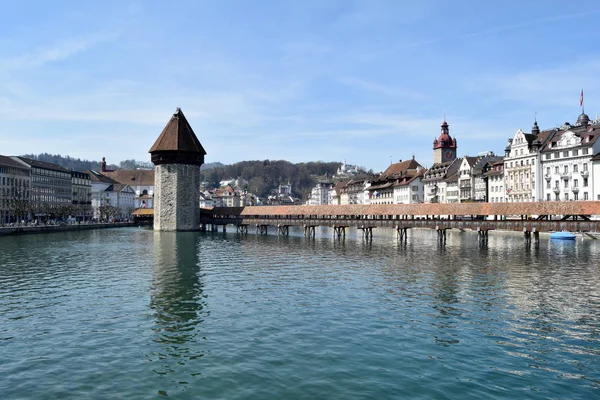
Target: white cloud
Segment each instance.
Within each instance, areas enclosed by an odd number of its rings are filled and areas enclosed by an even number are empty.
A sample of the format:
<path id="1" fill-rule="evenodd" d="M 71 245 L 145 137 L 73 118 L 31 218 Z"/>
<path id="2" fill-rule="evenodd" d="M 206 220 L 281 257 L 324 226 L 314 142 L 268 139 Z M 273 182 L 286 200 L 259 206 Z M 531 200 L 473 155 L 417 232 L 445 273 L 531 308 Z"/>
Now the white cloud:
<path id="1" fill-rule="evenodd" d="M 114 33 L 97 33 L 91 35 L 68 39 L 61 42 L 56 43 L 52 46 L 40 48 L 36 51 L 12 58 L 3 60 L 0 60 L 0 69 L 7 70 L 17 70 L 25 68 L 34 68 L 43 66 L 50 63 L 66 59 L 76 54 L 83 52 L 100 43 L 107 42 L 115 39 L 119 36 Z"/>

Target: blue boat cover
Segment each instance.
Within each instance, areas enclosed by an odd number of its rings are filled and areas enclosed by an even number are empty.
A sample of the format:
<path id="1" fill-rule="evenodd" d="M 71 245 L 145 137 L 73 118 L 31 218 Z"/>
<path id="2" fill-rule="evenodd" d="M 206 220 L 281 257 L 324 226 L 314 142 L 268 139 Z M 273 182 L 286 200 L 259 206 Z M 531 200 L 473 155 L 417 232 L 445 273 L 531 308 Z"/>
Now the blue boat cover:
<path id="1" fill-rule="evenodd" d="M 569 240 L 573 240 L 576 239 L 576 235 L 572 233 L 560 231 L 561 232 L 554 232 L 550 234 L 550 238 L 553 239 Z"/>

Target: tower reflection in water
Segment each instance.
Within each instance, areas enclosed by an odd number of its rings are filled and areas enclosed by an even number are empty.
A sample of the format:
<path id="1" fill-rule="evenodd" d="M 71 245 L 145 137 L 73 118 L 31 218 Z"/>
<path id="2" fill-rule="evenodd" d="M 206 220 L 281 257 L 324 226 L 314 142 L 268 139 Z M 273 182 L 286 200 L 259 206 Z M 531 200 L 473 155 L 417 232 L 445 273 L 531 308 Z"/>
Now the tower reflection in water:
<path id="1" fill-rule="evenodd" d="M 199 360 L 203 355 L 202 337 L 199 326 L 208 314 L 201 277 L 198 250 L 199 233 L 190 232 L 172 233 L 168 232 L 155 232 L 153 278 L 150 303 L 154 318 L 153 342 L 159 346 L 154 346 L 150 358 L 153 363 L 153 371 L 159 375 L 173 375 L 168 381 L 184 385 L 190 377 L 199 374 L 199 365 L 194 366 L 193 360 Z"/>

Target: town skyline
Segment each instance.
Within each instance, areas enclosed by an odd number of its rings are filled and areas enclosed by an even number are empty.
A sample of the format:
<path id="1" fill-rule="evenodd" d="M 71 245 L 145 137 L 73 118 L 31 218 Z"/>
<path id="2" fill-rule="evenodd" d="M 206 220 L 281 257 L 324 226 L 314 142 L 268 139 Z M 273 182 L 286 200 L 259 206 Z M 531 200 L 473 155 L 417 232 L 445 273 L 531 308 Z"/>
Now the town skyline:
<path id="1" fill-rule="evenodd" d="M 182 2 L 175 22 L 163 17 L 174 11 L 166 4 L 136 1 L 90 4 L 30 2 L 7 4 L 1 30 L 5 38 L 0 54 L 0 153 L 12 155 L 46 152 L 90 160 L 106 157 L 109 163 L 130 159 L 149 161 L 149 147 L 177 107 L 181 107 L 207 151 L 206 162 L 230 164 L 244 160 L 343 161 L 382 172 L 391 163 L 414 156 L 426 167 L 432 166 L 431 149 L 445 115 L 453 138 L 458 139 L 458 157 L 492 151 L 499 155 L 518 128 L 529 133 L 535 117 L 543 130 L 574 121 L 580 113 L 579 98 L 583 88 L 586 112 L 593 120 L 600 109 L 600 79 L 596 74 L 600 61 L 593 48 L 600 29 L 594 22 L 600 11 L 591 0 L 569 5 L 561 2 L 510 2 L 499 5 L 464 2 L 450 5 L 437 1 L 403 4 L 392 2 L 322 2 L 294 5 L 272 2 L 212 4 L 205 2 Z"/>

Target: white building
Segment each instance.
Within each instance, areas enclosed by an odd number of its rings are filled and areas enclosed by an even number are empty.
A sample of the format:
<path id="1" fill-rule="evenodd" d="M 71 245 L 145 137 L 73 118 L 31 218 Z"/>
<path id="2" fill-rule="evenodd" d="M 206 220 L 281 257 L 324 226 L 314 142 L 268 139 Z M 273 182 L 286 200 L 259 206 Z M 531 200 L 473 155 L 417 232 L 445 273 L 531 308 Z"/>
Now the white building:
<path id="1" fill-rule="evenodd" d="M 459 197 L 458 186 L 458 173 L 459 169 L 462 164 L 462 159 L 454 158 L 452 161 L 436 163 L 426 172 L 423 178 L 424 188 L 424 202 L 429 203 L 440 203 L 457 202 Z M 448 198 L 448 189 L 450 186 L 450 201 Z"/>
<path id="2" fill-rule="evenodd" d="M 593 186 L 593 194 L 592 199 L 600 201 L 600 153 L 595 155 L 592 159 L 592 172 L 593 176 L 590 180 Z"/>
<path id="3" fill-rule="evenodd" d="M 594 199 L 594 177 L 593 158 L 600 150 L 600 141 L 598 137 L 600 133 L 600 121 L 590 121 L 586 114 L 582 113 L 578 119 L 576 125 L 566 124 L 556 131 L 543 147 L 541 151 L 544 182 L 543 187 L 543 200 L 550 201 L 590 200 Z"/>
<path id="4" fill-rule="evenodd" d="M 511 202 L 521 202 L 538 201 L 543 199 L 543 185 L 540 150 L 553 136 L 557 130 L 550 130 L 540 131 L 537 121 L 535 121 L 531 133 L 526 133 L 519 129 L 512 138 L 505 150 L 504 165 L 504 170 L 506 193 L 506 201 Z"/>
<path id="5" fill-rule="evenodd" d="M 424 185 L 422 181 L 425 172 L 425 168 L 418 168 L 415 172 L 410 172 L 400 179 L 393 187 L 394 204 L 416 204 L 424 202 Z"/>
<path id="6" fill-rule="evenodd" d="M 422 178 L 425 172 L 422 166 L 413 157 L 412 159 L 392 164 L 380 175 L 371 179 L 368 189 L 370 204 L 406 204 L 423 202 L 423 187 Z M 413 201 L 413 195 L 417 196 Z M 414 193 L 408 192 L 414 190 Z"/>
<path id="7" fill-rule="evenodd" d="M 326 181 L 320 181 L 311 191 L 305 205 L 327 205 L 331 204 L 331 198 L 333 186 L 332 182 Z"/>
<path id="8" fill-rule="evenodd" d="M 487 179 L 488 183 L 487 184 L 487 201 L 493 203 L 502 202 L 506 202 L 506 190 L 504 182 L 504 160 L 488 163 L 484 170 L 484 175 Z"/>

